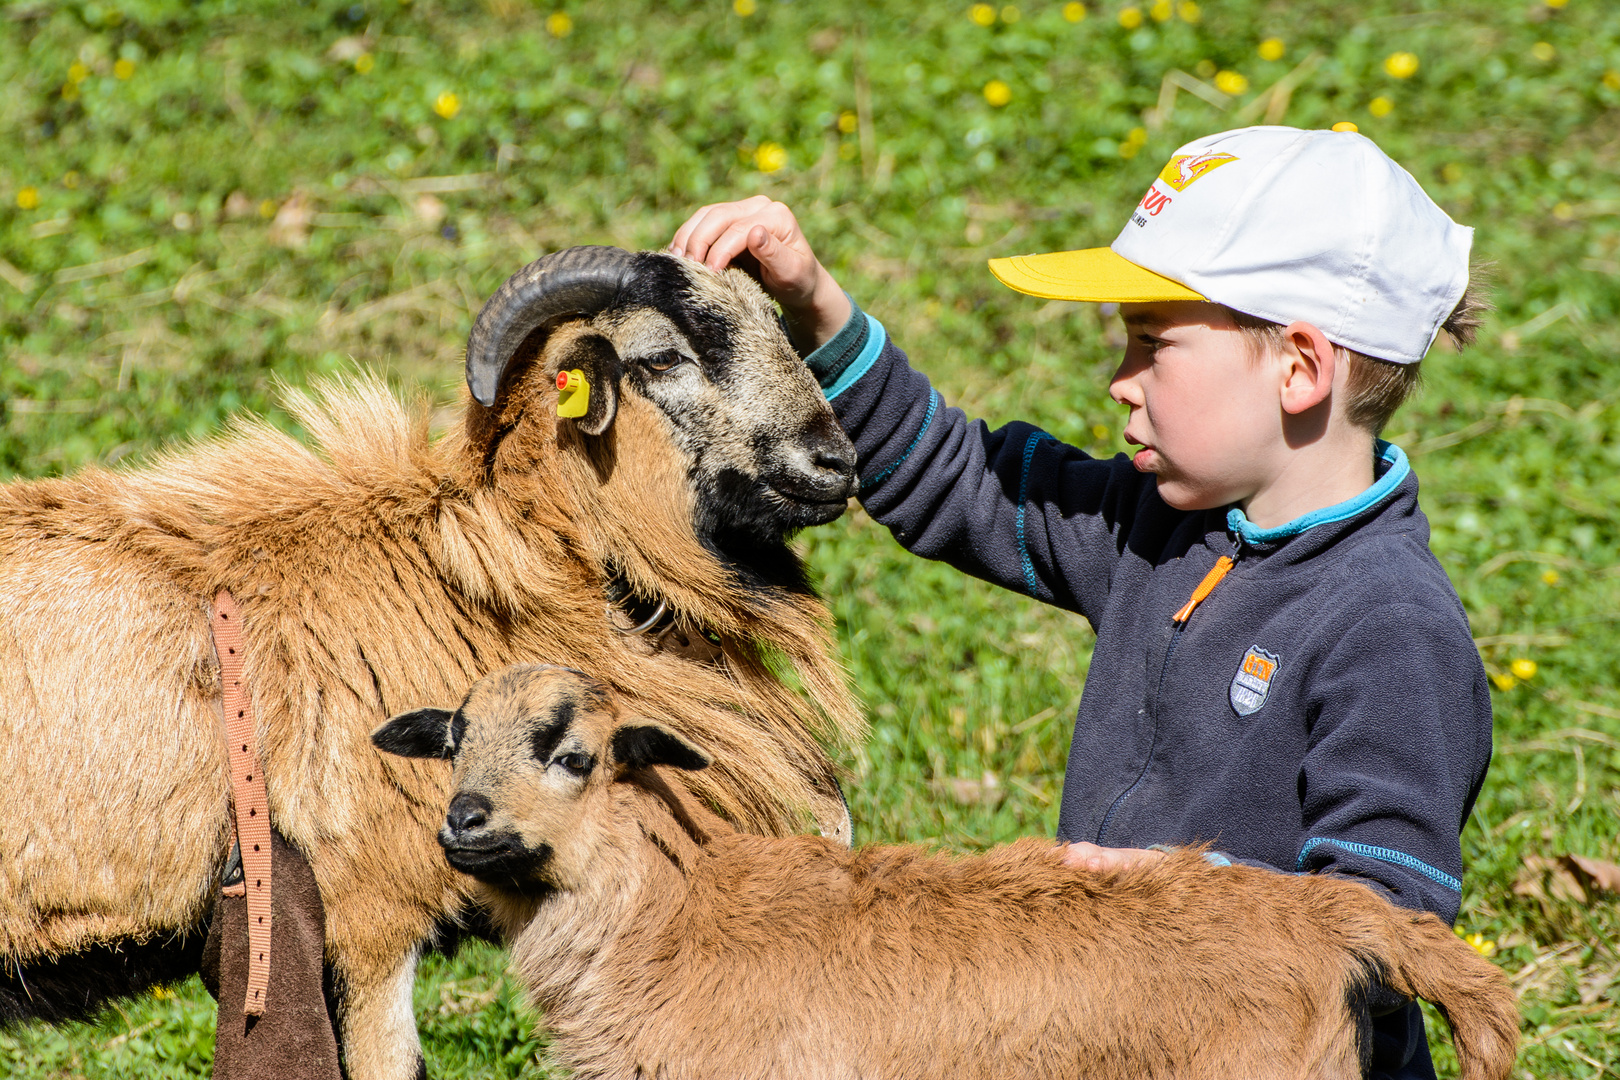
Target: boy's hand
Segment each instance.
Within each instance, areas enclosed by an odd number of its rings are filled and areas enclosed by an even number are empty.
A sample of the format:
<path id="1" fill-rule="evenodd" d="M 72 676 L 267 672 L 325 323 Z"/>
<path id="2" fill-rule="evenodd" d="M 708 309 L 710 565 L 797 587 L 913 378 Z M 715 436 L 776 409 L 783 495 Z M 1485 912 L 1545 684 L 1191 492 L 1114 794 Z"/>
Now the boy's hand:
<path id="1" fill-rule="evenodd" d="M 735 202 L 713 204 L 700 208 L 677 231 L 670 245 L 670 251 L 720 270 L 735 262 L 755 275 L 768 293 L 781 305 L 787 326 L 796 346 L 807 353 L 830 339 L 844 326 L 852 313 L 848 299 L 814 254 L 789 207 L 762 195 Z"/>
<path id="2" fill-rule="evenodd" d="M 1145 849 L 1103 847 L 1089 842 L 1065 844 L 1062 857 L 1064 864 L 1070 867 L 1095 872 L 1114 872 L 1132 867 L 1144 862 L 1164 858 L 1164 851 Z"/>

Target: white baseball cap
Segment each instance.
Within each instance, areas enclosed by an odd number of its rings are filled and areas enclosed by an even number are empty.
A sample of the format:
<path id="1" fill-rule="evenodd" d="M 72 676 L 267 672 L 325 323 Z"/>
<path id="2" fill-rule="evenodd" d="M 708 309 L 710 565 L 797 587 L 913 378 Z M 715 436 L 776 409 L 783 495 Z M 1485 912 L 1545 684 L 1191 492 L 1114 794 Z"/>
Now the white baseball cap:
<path id="1" fill-rule="evenodd" d="M 1215 134 L 1188 143 L 1175 152 L 1110 247 L 989 260 L 992 274 L 1014 290 L 1049 299 L 1130 302 L 1206 299 L 1272 322 L 1310 321 L 1336 344 L 1388 361 L 1407 364 L 1421 360 L 1467 286 L 1472 229 L 1455 224 L 1412 177 L 1366 137 L 1354 132 L 1259 126 Z"/>

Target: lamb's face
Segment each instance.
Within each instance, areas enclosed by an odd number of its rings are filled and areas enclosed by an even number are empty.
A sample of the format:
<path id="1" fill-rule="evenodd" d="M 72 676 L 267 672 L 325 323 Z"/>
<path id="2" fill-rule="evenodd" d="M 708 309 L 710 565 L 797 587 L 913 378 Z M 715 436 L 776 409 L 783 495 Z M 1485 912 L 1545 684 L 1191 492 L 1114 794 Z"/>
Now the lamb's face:
<path id="1" fill-rule="evenodd" d="M 450 758 L 455 764 L 452 798 L 438 838 L 452 867 L 498 889 L 522 895 L 580 886 L 591 863 L 623 839 L 612 835 L 606 812 L 609 786 L 624 772 L 656 763 L 699 769 L 709 764 L 706 756 L 660 726 L 619 723 L 609 689 L 576 670 L 552 666 L 521 665 L 503 670 L 474 684 L 458 710 L 425 709 L 396 716 L 371 736 L 378 748 L 405 756 Z"/>
<path id="2" fill-rule="evenodd" d="M 595 319 L 593 328 L 611 342 L 619 358 L 621 392 L 636 394 L 657 406 L 689 464 L 698 535 L 725 548 L 736 541 L 773 544 L 795 529 L 836 519 L 856 490 L 855 452 L 811 374 L 788 342 L 769 299 L 754 281 L 738 269 L 716 273 L 697 263 L 658 253 L 643 253 L 618 303 Z"/>

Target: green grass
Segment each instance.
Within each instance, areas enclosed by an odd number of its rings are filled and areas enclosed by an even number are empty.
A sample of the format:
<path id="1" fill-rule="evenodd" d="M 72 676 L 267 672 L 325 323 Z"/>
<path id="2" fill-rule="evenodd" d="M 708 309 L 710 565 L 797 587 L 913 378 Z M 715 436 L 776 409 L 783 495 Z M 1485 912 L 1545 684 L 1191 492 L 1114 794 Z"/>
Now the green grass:
<path id="1" fill-rule="evenodd" d="M 1103 391 L 1120 333 L 1091 306 L 1038 303 L 997 286 L 982 265 L 989 255 L 1107 243 L 1155 171 L 1181 141 L 1264 114 L 1263 92 L 1315 55 L 1282 116 L 1307 128 L 1350 119 L 1405 164 L 1456 219 L 1477 227 L 1476 254 L 1495 263 L 1497 309 L 1475 350 L 1430 358 L 1427 391 L 1391 425 L 1420 474 L 1436 552 L 1458 587 L 1493 675 L 1533 659 L 1536 673 L 1496 693 L 1499 756 L 1463 842 L 1469 867 L 1460 926 L 1494 941 L 1525 1002 L 1524 1076 L 1599 1078 L 1620 1063 L 1616 897 L 1516 894 L 1527 856 L 1620 857 L 1620 522 L 1620 8 L 1596 0 L 1420 3 L 1204 2 L 1197 23 L 1141 5 L 1141 25 L 1126 29 L 1112 3 L 1071 24 L 1058 3 L 1022 2 L 1018 20 L 977 26 L 965 4 L 759 3 L 746 18 L 724 3 L 324 2 L 97 0 L 80 4 L 23 1 L 0 12 L 0 372 L 0 475 L 45 476 L 95 462 L 134 462 L 175 441 L 205 436 L 241 408 L 280 414 L 274 387 L 363 366 L 451 404 L 470 315 L 509 272 L 546 249 L 582 241 L 660 246 L 694 204 L 761 191 L 790 202 L 833 272 L 934 378 L 949 400 L 995 423 L 1019 417 L 1100 453 L 1118 449 L 1122 416 Z M 874 724 L 872 744 L 850 762 L 852 800 L 864 840 L 925 840 L 964 851 L 1053 828 L 1070 725 L 1091 649 L 1085 624 L 912 558 L 859 513 L 803 541 L 839 617 L 842 646 Z M 212 1018 L 207 996 L 193 980 L 169 998 L 126 1003 L 96 1024 L 0 1033 L 0 1071 L 23 1077 L 195 1075 L 208 1071 Z M 482 948 L 426 964 L 416 1004 L 434 1075 L 540 1076 L 530 1022 L 502 980 L 499 954 Z M 1162 124 L 1145 124 L 1168 71 L 1241 73 L 1249 86 L 1223 109 L 1183 92 Z M 1421 59 L 1410 79 L 1385 74 L 1383 58 L 1402 50 Z M 994 108 L 982 92 L 992 78 L 1007 83 L 1012 100 Z M 1281 60 L 1261 60 L 1256 46 L 1272 36 L 1286 43 Z M 546 30 L 554 10 L 571 16 L 567 37 Z"/>

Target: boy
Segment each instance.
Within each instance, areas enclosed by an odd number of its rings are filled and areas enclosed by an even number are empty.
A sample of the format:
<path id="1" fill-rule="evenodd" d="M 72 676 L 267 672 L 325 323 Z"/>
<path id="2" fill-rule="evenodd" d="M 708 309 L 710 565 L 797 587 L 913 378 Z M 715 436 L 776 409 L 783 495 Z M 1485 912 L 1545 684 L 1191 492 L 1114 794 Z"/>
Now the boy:
<path id="1" fill-rule="evenodd" d="M 1261 127 L 1208 136 L 1177 150 L 1110 248 L 991 260 L 998 279 L 1035 297 L 1118 302 L 1131 339 L 1109 391 L 1130 413 L 1124 436 L 1137 453 L 1099 461 L 1019 422 L 993 432 L 950 408 L 820 266 L 787 209 L 762 198 L 702 208 L 679 230 L 671 248 L 718 269 L 747 250 L 861 455 L 862 504 L 910 550 L 1086 616 L 1098 634 L 1070 753 L 1058 830 L 1077 865 L 1103 868 L 1153 856 L 1150 846 L 1207 842 L 1228 858 L 1283 871 L 1352 874 L 1384 890 L 1394 902 L 1454 920 L 1460 903 L 1460 831 L 1481 786 L 1491 753 L 1491 712 L 1484 672 L 1459 600 L 1427 545 L 1428 531 L 1405 454 L 1376 436 L 1416 381 L 1417 365 L 1443 325 L 1460 340 L 1471 337 L 1476 306 L 1465 300 L 1471 230 L 1456 225 L 1370 140 L 1350 132 Z M 1376 1006 L 1372 1076 L 1433 1077 L 1420 1013 L 1413 1002 Z"/>

